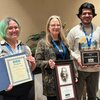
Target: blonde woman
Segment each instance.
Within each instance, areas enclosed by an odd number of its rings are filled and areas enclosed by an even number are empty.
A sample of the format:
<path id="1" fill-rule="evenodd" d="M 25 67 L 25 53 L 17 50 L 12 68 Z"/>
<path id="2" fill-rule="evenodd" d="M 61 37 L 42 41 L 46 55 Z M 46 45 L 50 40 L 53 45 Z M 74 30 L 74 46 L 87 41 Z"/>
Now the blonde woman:
<path id="1" fill-rule="evenodd" d="M 67 42 L 63 31 L 61 20 L 59 16 L 53 15 L 54 16 L 50 16 L 47 22 L 46 27 L 46 35 L 45 39 L 40 40 L 38 43 L 35 56 L 37 63 L 37 67 L 41 67 L 42 71 L 42 75 L 43 87 L 43 93 L 46 97 L 47 95 L 47 100 L 57 100 L 57 91 L 56 86 L 57 82 L 56 84 L 55 68 L 55 60 L 66 60 L 70 59 L 70 52 L 68 48 Z"/>

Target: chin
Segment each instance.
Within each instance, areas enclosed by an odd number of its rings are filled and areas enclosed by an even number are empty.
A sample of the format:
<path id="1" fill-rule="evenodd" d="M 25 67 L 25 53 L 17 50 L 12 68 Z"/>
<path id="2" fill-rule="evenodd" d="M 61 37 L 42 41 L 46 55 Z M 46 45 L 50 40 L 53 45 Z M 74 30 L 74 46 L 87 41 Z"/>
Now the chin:
<path id="1" fill-rule="evenodd" d="M 12 37 L 13 40 L 17 40 L 19 38 L 17 37 Z"/>

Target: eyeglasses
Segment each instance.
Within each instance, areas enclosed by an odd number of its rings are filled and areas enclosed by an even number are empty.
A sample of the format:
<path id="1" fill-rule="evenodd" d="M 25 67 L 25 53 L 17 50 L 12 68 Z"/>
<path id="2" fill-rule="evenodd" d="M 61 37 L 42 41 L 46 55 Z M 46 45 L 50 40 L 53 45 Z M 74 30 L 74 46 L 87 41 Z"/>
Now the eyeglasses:
<path id="1" fill-rule="evenodd" d="M 60 28 L 61 27 L 58 23 L 58 25 L 52 24 L 48 26 L 52 27 L 56 27 Z"/>

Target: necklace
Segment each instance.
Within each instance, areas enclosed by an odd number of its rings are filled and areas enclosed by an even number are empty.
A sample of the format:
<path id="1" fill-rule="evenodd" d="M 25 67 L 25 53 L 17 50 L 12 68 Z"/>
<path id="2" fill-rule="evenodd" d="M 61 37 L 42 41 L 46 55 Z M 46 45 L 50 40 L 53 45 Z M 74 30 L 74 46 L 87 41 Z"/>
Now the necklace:
<path id="1" fill-rule="evenodd" d="M 53 44 L 58 51 L 62 57 L 63 61 L 65 58 L 67 53 L 66 52 L 66 47 L 65 47 L 63 42 L 62 41 L 60 42 L 61 44 L 62 49 L 59 48 L 59 47 L 54 40 L 52 40 Z"/>
<path id="2" fill-rule="evenodd" d="M 82 24 L 81 22 L 81 24 L 82 28 L 86 38 L 88 47 L 90 48 L 93 36 L 93 25 L 91 23 L 91 28 L 90 39 L 88 38 L 88 34 L 86 33 L 85 28 Z"/>

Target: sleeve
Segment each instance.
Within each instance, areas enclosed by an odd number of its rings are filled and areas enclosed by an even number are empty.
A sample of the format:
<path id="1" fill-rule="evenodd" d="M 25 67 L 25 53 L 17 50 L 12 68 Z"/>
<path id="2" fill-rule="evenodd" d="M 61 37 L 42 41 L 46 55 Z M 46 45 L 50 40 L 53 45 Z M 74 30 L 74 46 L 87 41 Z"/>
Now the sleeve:
<path id="1" fill-rule="evenodd" d="M 0 47 L 0 59 L 2 56 L 2 49 Z"/>
<path id="2" fill-rule="evenodd" d="M 36 67 L 40 67 L 42 69 L 48 68 L 48 64 L 49 66 L 48 62 L 49 61 L 45 59 L 45 41 L 44 40 L 40 40 L 37 45 L 35 53 L 36 65 Z"/>
<path id="3" fill-rule="evenodd" d="M 69 47 L 71 51 L 71 56 L 75 59 L 77 60 L 78 59 L 80 55 L 76 53 L 74 49 L 75 43 L 75 38 L 74 33 L 71 29 L 68 34 L 66 39 L 67 39 Z"/>
<path id="4" fill-rule="evenodd" d="M 0 45 L 0 58 L 5 57 L 3 56 L 7 56 L 7 51 L 3 48 L 4 47 Z"/>
<path id="5" fill-rule="evenodd" d="M 26 50 L 28 54 L 28 56 L 32 55 L 31 49 L 26 45 Z"/>

